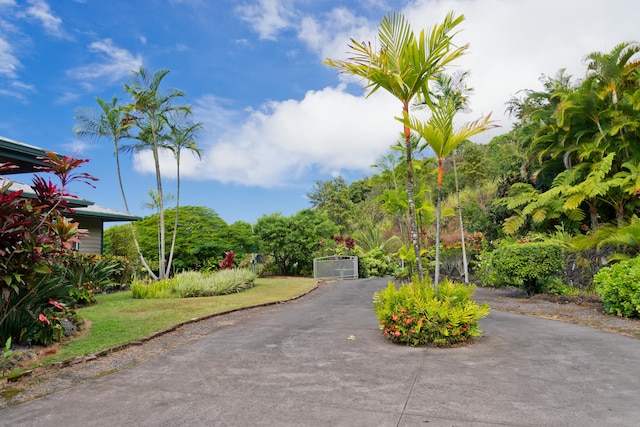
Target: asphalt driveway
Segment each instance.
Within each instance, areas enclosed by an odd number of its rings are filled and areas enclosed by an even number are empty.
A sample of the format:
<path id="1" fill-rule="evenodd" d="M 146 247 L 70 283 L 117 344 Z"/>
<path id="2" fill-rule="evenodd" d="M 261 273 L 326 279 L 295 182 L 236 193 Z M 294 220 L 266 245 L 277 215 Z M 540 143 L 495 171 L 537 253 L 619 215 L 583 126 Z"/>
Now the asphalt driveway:
<path id="1" fill-rule="evenodd" d="M 471 346 L 451 349 L 401 347 L 387 342 L 380 332 L 371 305 L 372 293 L 387 286 L 384 279 L 367 279 L 331 283 L 292 303 L 277 306 L 140 365 L 37 400 L 0 411 L 0 426 L 413 426 L 632 426 L 640 423 L 640 340 L 560 322 L 494 311 L 480 323 L 486 334 Z"/>

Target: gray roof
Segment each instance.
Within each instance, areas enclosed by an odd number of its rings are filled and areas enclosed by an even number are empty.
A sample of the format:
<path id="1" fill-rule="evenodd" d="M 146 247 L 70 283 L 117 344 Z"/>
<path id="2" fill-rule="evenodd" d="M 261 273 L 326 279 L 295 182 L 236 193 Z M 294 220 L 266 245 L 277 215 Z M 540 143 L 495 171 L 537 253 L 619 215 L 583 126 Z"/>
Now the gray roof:
<path id="1" fill-rule="evenodd" d="M 93 217 L 101 218 L 105 221 L 136 221 L 141 219 L 140 217 L 97 205 L 94 204 L 86 207 L 74 208 L 75 213 L 76 214 L 72 216 Z"/>
<path id="2" fill-rule="evenodd" d="M 10 191 L 23 191 L 22 196 L 26 198 L 30 198 L 32 199 L 36 197 L 35 193 L 33 189 L 30 185 L 9 180 L 0 176 L 0 187 L 6 185 L 6 183 L 10 183 Z M 64 197 L 64 200 L 66 200 L 68 206 L 75 209 L 76 208 L 89 206 L 95 204 L 88 200 L 76 197 Z"/>

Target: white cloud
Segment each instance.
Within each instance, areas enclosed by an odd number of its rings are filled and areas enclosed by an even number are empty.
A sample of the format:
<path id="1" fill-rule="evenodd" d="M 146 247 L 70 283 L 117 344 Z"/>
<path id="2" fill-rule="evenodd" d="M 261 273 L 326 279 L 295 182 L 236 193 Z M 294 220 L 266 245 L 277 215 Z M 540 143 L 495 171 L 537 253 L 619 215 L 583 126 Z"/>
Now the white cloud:
<path id="1" fill-rule="evenodd" d="M 46 32 L 56 37 L 63 38 L 68 37 L 62 28 L 62 19 L 53 14 L 48 4 L 43 0 L 29 0 L 30 5 L 25 11 L 25 16 L 40 22 L 45 29 Z"/>
<path id="2" fill-rule="evenodd" d="M 15 78 L 17 69 L 21 64 L 17 57 L 13 54 L 13 50 L 11 45 L 7 41 L 0 37 L 0 76 L 3 75 L 9 78 Z"/>
<path id="3" fill-rule="evenodd" d="M 326 88 L 320 91 L 309 91 L 302 100 L 271 101 L 258 111 L 249 111 L 243 123 L 239 124 L 237 113 L 212 105 L 207 111 L 213 111 L 207 130 L 212 123 L 216 132 L 210 132 L 199 144 L 203 151 L 201 162 L 187 156 L 183 168 L 183 177 L 198 180 L 209 180 L 270 188 L 290 185 L 302 177 L 304 173 L 312 169 L 327 174 L 342 170 L 368 172 L 372 163 L 392 145 L 396 142 L 400 135 L 401 125 L 393 119 L 400 113 L 400 104 L 385 93 L 376 94 L 369 99 L 348 94 L 342 86 L 337 88 Z M 153 165 L 150 152 L 136 156 L 135 167 L 140 172 L 153 173 Z M 173 159 L 168 155 L 163 162 L 166 176 L 173 175 Z M 205 114 L 205 110 L 199 110 L 196 114 Z"/>
<path id="4" fill-rule="evenodd" d="M 334 174 L 344 171 L 370 173 L 369 167 L 398 140 L 402 126 L 393 119 L 399 112 L 399 102 L 381 90 L 369 98 L 348 94 L 345 83 L 355 81 L 340 77 L 345 81 L 337 86 L 309 92 L 302 98 L 266 102 L 260 109 L 241 112 L 217 98 L 201 98 L 194 111 L 199 121 L 204 121 L 207 133 L 199 143 L 203 150 L 203 161 L 185 156 L 182 170 L 186 179 L 217 181 L 264 187 L 284 186 L 306 177 L 305 172 Z M 460 123 L 491 112 L 503 127 L 486 133 L 475 139 L 482 142 L 511 129 L 511 119 L 505 115 L 505 103 L 521 89 L 538 89 L 540 74 L 554 75 L 563 66 L 577 78 L 584 74 L 583 56 L 595 50 L 608 51 L 619 42 L 636 38 L 635 21 L 640 4 L 630 0 L 611 0 L 608 8 L 602 8 L 597 0 L 568 1 L 460 0 L 416 0 L 403 10 L 416 32 L 441 22 L 447 12 L 453 10 L 466 16 L 455 39 L 458 44 L 470 43 L 469 53 L 459 61 L 458 69 L 471 70 L 469 84 L 476 90 L 471 100 L 472 113 L 460 116 Z M 349 38 L 374 41 L 379 21 L 371 22 L 340 6 L 321 16 L 303 16 L 295 26 L 299 40 L 321 60 L 328 58 L 345 59 Z M 294 28 L 294 24 L 278 13 L 284 3 L 262 0 L 257 7 L 244 6 L 243 13 L 263 38 L 274 38 L 282 28 Z M 135 168 L 146 173 L 154 173 L 150 155 L 146 153 L 136 157 Z M 168 177 L 173 173 L 173 159 L 167 157 L 163 162 Z M 258 12 L 268 10 L 263 19 L 258 17 Z"/>
<path id="5" fill-rule="evenodd" d="M 243 20 L 247 21 L 258 34 L 261 39 L 275 40 L 278 32 L 284 29 L 291 27 L 295 14 L 292 0 L 260 0 L 255 4 L 245 4 L 237 7 L 236 11 Z"/>
<path id="6" fill-rule="evenodd" d="M 111 82 L 115 82 L 124 77 L 129 75 L 131 71 L 139 69 L 143 64 L 142 58 L 139 55 L 135 56 L 128 50 L 115 46 L 110 39 L 105 39 L 99 41 L 93 42 L 88 46 L 89 50 L 96 53 L 101 57 L 101 61 L 96 62 L 80 67 L 68 70 L 68 75 L 79 80 L 92 81 L 100 79 Z"/>

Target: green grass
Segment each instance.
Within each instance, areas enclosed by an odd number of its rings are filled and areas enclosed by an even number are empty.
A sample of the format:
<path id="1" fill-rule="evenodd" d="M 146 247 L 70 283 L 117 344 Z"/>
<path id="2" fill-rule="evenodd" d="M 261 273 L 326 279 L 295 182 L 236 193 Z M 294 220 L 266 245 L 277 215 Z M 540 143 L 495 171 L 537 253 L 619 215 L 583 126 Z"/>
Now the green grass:
<path id="1" fill-rule="evenodd" d="M 222 296 L 192 298 L 150 299 L 134 299 L 130 291 L 126 291 L 97 296 L 97 304 L 77 311 L 81 317 L 91 322 L 91 328 L 84 337 L 71 340 L 60 345 L 56 354 L 42 360 L 37 365 L 45 365 L 93 353 L 126 342 L 137 340 L 186 320 L 239 308 L 286 300 L 300 295 L 313 288 L 315 280 L 307 278 L 261 278 L 256 280 L 254 287 L 241 292 Z"/>

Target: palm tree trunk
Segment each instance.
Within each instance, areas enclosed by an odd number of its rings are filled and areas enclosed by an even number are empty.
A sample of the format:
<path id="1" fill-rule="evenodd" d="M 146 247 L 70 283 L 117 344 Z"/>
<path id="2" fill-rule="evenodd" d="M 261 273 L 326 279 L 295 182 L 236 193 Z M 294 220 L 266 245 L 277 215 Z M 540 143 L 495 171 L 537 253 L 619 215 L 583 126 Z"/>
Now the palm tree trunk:
<path id="1" fill-rule="evenodd" d="M 159 278 L 162 279 L 166 278 L 165 263 L 165 226 L 164 213 L 163 196 L 161 175 L 160 173 L 159 156 L 157 142 L 154 142 L 153 149 L 152 148 L 155 165 L 156 181 L 158 196 L 158 204 L 159 226 Z"/>
<path id="2" fill-rule="evenodd" d="M 466 254 L 465 237 L 462 214 L 460 194 L 458 177 L 455 156 L 453 158 L 453 164 L 456 190 L 458 210 L 461 234 L 461 241 L 463 261 L 464 277 L 465 283 L 468 284 L 469 283 L 468 272 L 468 263 Z"/>
<path id="3" fill-rule="evenodd" d="M 434 286 L 436 294 L 438 289 L 440 268 L 440 239 L 441 217 L 441 197 L 442 179 L 442 175 L 443 167 L 441 158 L 438 159 L 438 176 L 437 199 L 436 229 L 436 252 L 435 263 Z"/>
<path id="4" fill-rule="evenodd" d="M 419 280 L 422 281 L 424 277 L 423 269 L 420 256 L 420 247 L 416 217 L 414 196 L 413 181 L 412 156 L 412 147 L 410 135 L 410 129 L 405 124 L 404 130 L 406 150 L 407 170 L 407 185 L 408 201 L 410 220 L 410 232 L 416 258 L 416 267 Z M 408 104 L 405 104 L 405 110 L 408 115 Z"/>
<path id="5" fill-rule="evenodd" d="M 131 221 L 129 224 L 133 239 L 136 250 L 141 262 L 147 273 L 151 276 L 153 280 L 157 280 L 157 277 L 146 261 L 140 247 L 137 237 L 134 225 Z M 114 151 L 116 163 L 117 173 L 119 184 L 120 189 L 124 204 L 127 214 L 130 214 L 128 203 L 126 196 L 122 179 L 121 168 L 119 158 L 119 151 L 117 142 L 117 138 L 114 142 Z"/>
<path id="6" fill-rule="evenodd" d="M 169 258 L 167 265 L 167 274 L 171 271 L 172 264 L 177 233 L 179 216 L 180 198 L 180 152 L 178 147 L 178 152 L 176 156 L 177 174 L 177 188 L 176 205 L 176 209 L 174 221 L 174 226 L 171 244 Z"/>

